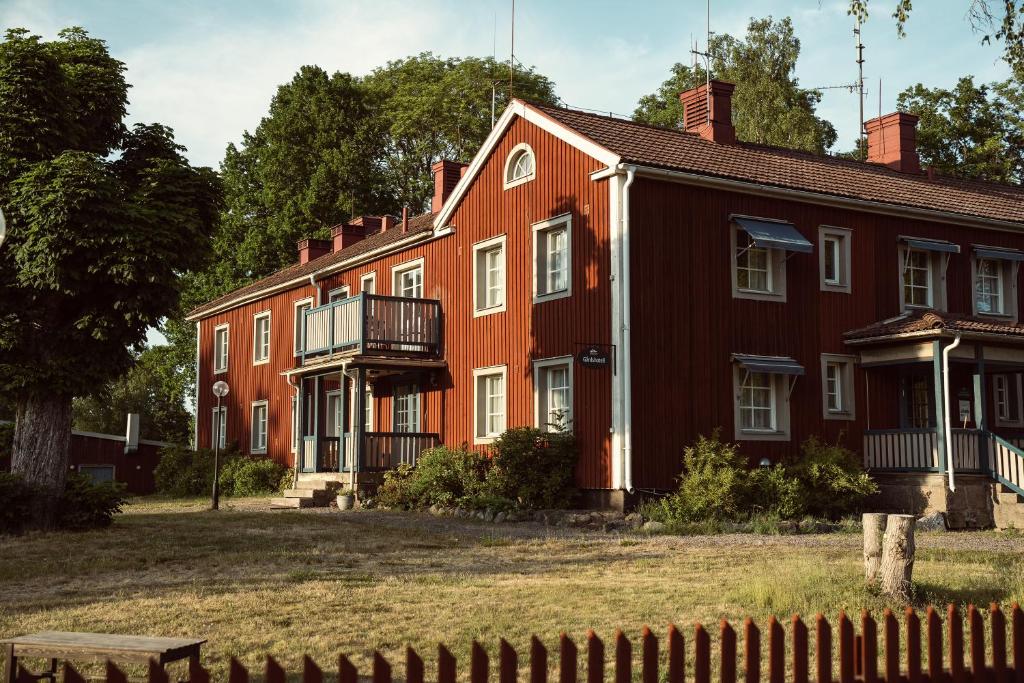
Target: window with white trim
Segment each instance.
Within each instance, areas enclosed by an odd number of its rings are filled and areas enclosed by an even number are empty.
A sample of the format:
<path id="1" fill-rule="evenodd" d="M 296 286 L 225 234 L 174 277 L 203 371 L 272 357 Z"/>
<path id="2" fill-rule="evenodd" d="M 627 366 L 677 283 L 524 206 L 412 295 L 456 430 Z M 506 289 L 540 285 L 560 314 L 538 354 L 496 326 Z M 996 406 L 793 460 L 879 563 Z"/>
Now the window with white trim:
<path id="1" fill-rule="evenodd" d="M 222 405 L 219 409 L 215 407 L 212 410 L 211 435 L 211 448 L 216 446 L 221 449 L 226 449 L 227 407 Z"/>
<path id="2" fill-rule="evenodd" d="M 1024 424 L 1024 414 L 1022 414 L 1022 406 L 1024 399 L 1020 372 L 1011 374 L 999 374 L 992 377 L 996 424 L 1000 426 L 1009 426 L 1018 427 Z"/>
<path id="3" fill-rule="evenodd" d="M 215 327 L 214 336 L 214 373 L 221 373 L 226 372 L 228 368 L 229 340 L 229 328 L 228 323 Z"/>
<path id="4" fill-rule="evenodd" d="M 1017 279 L 1020 261 L 1014 260 L 1020 253 L 1007 251 L 1013 258 L 1000 258 L 991 254 L 1000 254 L 1001 249 L 985 247 L 986 255 L 975 253 L 972 259 L 972 292 L 973 314 L 983 316 L 1002 316 L 1017 322 L 1018 316 L 1018 296 Z"/>
<path id="5" fill-rule="evenodd" d="M 790 391 L 797 377 L 793 375 L 751 371 L 739 364 L 734 364 L 733 373 L 735 439 L 742 440 L 789 441 L 790 420 L 789 399 Z"/>
<path id="6" fill-rule="evenodd" d="M 823 402 L 823 418 L 828 419 L 853 420 L 855 416 L 854 403 L 855 399 L 853 379 L 854 373 L 854 357 L 837 354 L 822 354 L 821 361 L 822 390 Z"/>
<path id="7" fill-rule="evenodd" d="M 313 298 L 308 298 L 294 302 L 294 329 L 293 346 L 294 354 L 298 355 L 302 352 L 304 315 L 305 311 L 311 310 L 313 306 Z"/>
<path id="8" fill-rule="evenodd" d="M 393 418 L 394 432 L 420 432 L 420 394 L 417 385 L 401 385 L 394 388 L 393 410 L 394 410 Z"/>
<path id="9" fill-rule="evenodd" d="M 393 267 L 392 272 L 393 280 L 392 292 L 393 296 L 412 298 L 423 298 L 423 258 Z"/>
<path id="10" fill-rule="evenodd" d="M 491 442 L 505 431 L 507 403 L 506 388 L 507 366 L 496 366 L 474 370 L 474 393 L 475 397 L 474 422 L 474 441 L 478 444 Z"/>
<path id="11" fill-rule="evenodd" d="M 263 364 L 269 362 L 270 355 L 271 333 L 271 315 L 270 311 L 265 311 L 254 315 L 253 332 L 253 365 Z"/>
<path id="12" fill-rule="evenodd" d="M 757 246 L 745 230 L 733 224 L 731 231 L 731 271 L 733 298 L 778 301 L 786 301 L 786 274 L 787 252 L 783 250 Z"/>
<path id="13" fill-rule="evenodd" d="M 537 428 L 551 431 L 572 430 L 573 389 L 573 357 L 567 357 L 539 360 L 534 362 L 534 381 L 535 421 Z"/>
<path id="14" fill-rule="evenodd" d="M 364 395 L 363 411 L 364 429 L 365 432 L 373 432 L 373 397 L 371 389 L 368 385 Z"/>
<path id="15" fill-rule="evenodd" d="M 534 179 L 536 175 L 534 152 L 527 143 L 520 143 L 513 148 L 506 160 L 504 175 L 504 186 L 506 190 Z"/>
<path id="16" fill-rule="evenodd" d="M 903 302 L 906 307 L 933 307 L 932 281 L 933 277 L 933 262 L 932 255 L 927 251 L 918 249 L 909 248 L 905 250 L 902 282 L 903 288 Z"/>
<path id="17" fill-rule="evenodd" d="M 327 393 L 326 398 L 326 409 L 325 416 L 326 420 L 324 436 L 328 437 L 335 438 L 340 436 L 343 428 L 343 405 L 341 391 L 332 391 Z"/>
<path id="18" fill-rule="evenodd" d="M 264 454 L 267 452 L 268 432 L 268 402 L 265 400 L 253 402 L 251 405 L 251 430 L 250 453 L 255 454 Z"/>
<path id="19" fill-rule="evenodd" d="M 360 279 L 360 284 L 361 292 L 372 294 L 376 293 L 376 272 L 374 271 L 363 275 Z"/>
<path id="20" fill-rule="evenodd" d="M 473 278 L 474 316 L 488 315 L 506 310 L 505 278 L 506 262 L 506 236 L 502 235 L 473 245 Z"/>
<path id="21" fill-rule="evenodd" d="M 328 302 L 331 303 L 345 299 L 349 297 L 349 292 L 350 290 L 348 285 L 344 285 L 331 290 L 328 294 Z"/>
<path id="22" fill-rule="evenodd" d="M 571 295 L 571 275 L 572 271 L 571 254 L 571 237 L 572 223 L 570 214 L 566 214 L 536 223 L 532 226 L 534 237 L 534 302 L 540 302 L 565 297 Z"/>
<path id="23" fill-rule="evenodd" d="M 821 291 L 851 292 L 850 280 L 851 258 L 850 254 L 851 230 L 829 226 L 820 226 L 819 231 L 819 264 L 821 276 Z"/>

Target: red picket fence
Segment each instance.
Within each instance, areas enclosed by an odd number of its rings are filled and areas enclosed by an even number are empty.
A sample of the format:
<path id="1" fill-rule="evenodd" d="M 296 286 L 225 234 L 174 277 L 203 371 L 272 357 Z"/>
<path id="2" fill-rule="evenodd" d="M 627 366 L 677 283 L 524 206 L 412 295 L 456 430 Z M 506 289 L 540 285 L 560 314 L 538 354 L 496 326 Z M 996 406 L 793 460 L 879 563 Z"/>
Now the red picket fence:
<path id="1" fill-rule="evenodd" d="M 970 638 L 965 642 L 963 621 L 954 605 L 948 608 L 945 636 L 940 615 L 929 606 L 924 619 L 924 642 L 920 617 L 909 607 L 904 616 L 905 666 L 901 666 L 900 627 L 896 615 L 886 609 L 881 623 L 883 651 L 879 652 L 878 623 L 866 611 L 861 614 L 860 634 L 845 613 L 839 613 L 838 634 L 822 615 L 817 615 L 813 625 L 815 636 L 813 681 L 821 683 L 1024 683 L 1024 611 L 1015 603 L 1008 619 L 994 603 L 989 612 L 989 644 L 986 648 L 985 621 L 980 611 L 971 606 L 966 617 Z M 558 683 L 575 683 L 583 677 L 587 683 L 633 683 L 684 683 L 690 675 L 694 683 L 712 683 L 711 633 L 698 623 L 693 632 L 692 669 L 687 673 L 685 636 L 672 624 L 665 639 L 667 670 L 661 669 L 660 640 L 645 626 L 640 639 L 638 670 L 634 670 L 633 643 L 620 631 L 615 634 L 610 653 L 595 632 L 588 632 L 582 671 L 577 645 L 563 633 L 559 641 Z M 767 671 L 762 670 L 762 630 L 749 619 L 743 623 L 743 660 L 737 660 L 737 632 L 725 619 L 720 623 L 716 679 L 721 683 L 812 683 L 809 628 L 794 614 L 788 636 L 790 659 L 786 658 L 787 636 L 781 623 L 772 616 L 767 625 Z M 329 677 L 309 656 L 303 658 L 302 683 L 322 683 L 328 679 L 344 683 L 358 683 L 361 674 L 343 654 Z M 528 671 L 521 672 L 528 683 L 549 683 L 549 652 L 536 637 L 531 639 Z M 497 658 L 497 683 L 517 683 L 520 679 L 519 654 L 502 638 Z M 460 677 L 473 683 L 491 682 L 491 658 L 480 644 L 473 642 L 468 671 Z M 437 683 L 454 683 L 459 677 L 455 656 L 443 645 L 438 646 Z M 424 660 L 410 646 L 406 651 L 404 672 L 407 683 L 425 683 Z M 361 677 L 377 683 L 393 683 L 392 664 L 375 651 L 370 675 Z M 291 676 L 272 658 L 267 658 L 262 678 L 265 683 L 301 680 L 298 672 Z M 236 660 L 231 659 L 227 683 L 250 683 L 250 673 Z M 169 675 L 155 663 L 149 664 L 148 683 L 169 683 Z M 124 673 L 108 661 L 104 680 L 108 683 L 128 683 Z M 207 670 L 197 665 L 189 670 L 189 683 L 208 683 L 213 679 Z M 85 679 L 67 663 L 63 671 L 65 683 L 84 683 Z M 17 680 L 24 683 L 35 680 L 28 672 L 20 671 Z M 838 641 L 838 657 L 832 643 Z"/>

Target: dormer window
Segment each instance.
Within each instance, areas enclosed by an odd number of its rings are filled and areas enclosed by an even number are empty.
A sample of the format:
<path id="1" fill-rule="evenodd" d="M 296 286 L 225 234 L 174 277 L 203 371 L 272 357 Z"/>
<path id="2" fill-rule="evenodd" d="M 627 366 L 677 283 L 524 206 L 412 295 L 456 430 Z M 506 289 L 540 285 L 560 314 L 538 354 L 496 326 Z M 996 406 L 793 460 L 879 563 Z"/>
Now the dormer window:
<path id="1" fill-rule="evenodd" d="M 535 179 L 535 161 L 533 152 L 529 145 L 522 143 L 515 147 L 509 155 L 506 162 L 504 179 L 504 188 L 508 189 Z"/>

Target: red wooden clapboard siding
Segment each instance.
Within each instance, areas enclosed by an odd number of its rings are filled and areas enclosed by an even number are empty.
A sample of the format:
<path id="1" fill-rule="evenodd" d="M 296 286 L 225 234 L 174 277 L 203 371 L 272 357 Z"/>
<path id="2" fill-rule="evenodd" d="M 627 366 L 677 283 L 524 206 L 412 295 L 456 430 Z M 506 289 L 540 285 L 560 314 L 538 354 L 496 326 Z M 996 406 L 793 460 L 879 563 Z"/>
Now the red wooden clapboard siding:
<path id="1" fill-rule="evenodd" d="M 538 128 L 519 120 L 510 127 L 451 219 L 455 234 L 439 238 L 325 278 L 321 283 L 323 293 L 344 284 L 357 294 L 362 274 L 376 271 L 378 294 L 391 294 L 391 267 L 422 256 L 424 260 L 424 297 L 442 300 L 446 370 L 422 388 L 422 430 L 438 432 L 447 444 L 473 443 L 473 368 L 504 364 L 508 365 L 507 424 L 511 426 L 534 424 L 532 360 L 574 354 L 579 344 L 610 343 L 610 278 L 608 180 L 592 181 L 588 174 L 602 167 L 598 162 Z M 292 366 L 292 302 L 314 293 L 306 286 L 202 320 L 199 431 L 200 444 L 209 446 L 212 396 L 208 396 L 211 383 L 222 377 L 231 384 L 227 438 L 247 446 L 250 401 L 266 398 L 271 402 L 268 452 L 274 458 L 291 464 L 289 423 L 291 391 L 279 373 Z M 610 487 L 611 372 L 574 368 L 574 426 L 582 447 L 577 481 L 582 488 Z M 532 301 L 532 223 L 566 213 L 572 213 L 572 297 L 534 305 Z M 472 244 L 507 233 L 506 291 L 508 304 L 506 312 L 475 318 L 472 314 Z M 536 155 L 537 179 L 506 191 L 502 182 L 505 160 L 512 148 L 521 141 L 530 144 Z M 272 362 L 263 366 L 252 366 L 252 316 L 269 307 L 272 311 Z M 211 375 L 213 329 L 224 320 L 231 323 L 229 369 L 224 377 Z M 379 381 L 375 389 L 374 421 L 377 429 L 391 428 L 391 385 L 405 380 Z"/>
<path id="2" fill-rule="evenodd" d="M 971 243 L 1024 249 L 1024 238 L 1016 234 L 907 219 L 639 178 L 631 188 L 633 431 L 634 476 L 637 487 L 669 488 L 680 469 L 683 446 L 720 426 L 723 438 L 734 439 L 731 353 L 792 356 L 804 366 L 807 374 L 796 382 L 791 405 L 791 440 L 787 442 L 743 442 L 742 450 L 754 459 L 795 453 L 803 440 L 814 434 L 859 449 L 866 416 L 864 371 L 855 371 L 856 421 L 823 420 L 820 357 L 821 353 L 855 353 L 842 343 L 842 333 L 900 313 L 898 235 L 948 240 L 960 244 L 962 253 L 951 258 L 947 275 L 948 309 L 955 312 L 971 314 Z M 732 299 L 729 218 L 732 213 L 788 220 L 816 246 L 813 254 L 794 254 L 787 263 L 785 303 Z M 818 230 L 821 224 L 852 229 L 851 294 L 819 291 Z M 896 385 L 879 370 L 872 371 L 872 428 L 893 427 L 899 416 L 891 396 Z"/>
<path id="3" fill-rule="evenodd" d="M 73 433 L 71 438 L 70 463 L 74 468 L 91 465 L 114 466 L 114 480 L 125 484 L 128 492 L 136 494 L 148 494 L 155 491 L 153 471 L 159 460 L 160 445 L 150 442 L 139 443 L 137 451 L 129 454 L 124 453 L 125 440 L 88 434 Z"/>

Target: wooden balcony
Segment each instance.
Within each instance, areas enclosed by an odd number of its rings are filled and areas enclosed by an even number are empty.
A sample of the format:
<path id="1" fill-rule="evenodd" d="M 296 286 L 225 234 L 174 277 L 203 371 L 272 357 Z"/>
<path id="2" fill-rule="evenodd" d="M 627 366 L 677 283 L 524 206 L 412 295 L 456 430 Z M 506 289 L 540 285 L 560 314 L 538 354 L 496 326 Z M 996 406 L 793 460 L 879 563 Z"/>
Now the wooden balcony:
<path id="1" fill-rule="evenodd" d="M 433 433 L 395 432 L 366 432 L 363 436 L 363 458 L 354 471 L 363 472 L 380 472 L 395 468 L 401 464 L 415 465 L 421 452 L 440 444 L 439 436 Z M 302 472 L 353 472 L 356 439 L 351 433 L 340 437 L 309 436 L 303 437 L 301 468 Z"/>
<path id="2" fill-rule="evenodd" d="M 303 365 L 336 356 L 355 355 L 436 358 L 441 356 L 442 326 L 442 314 L 440 302 L 436 300 L 398 297 L 362 293 L 357 296 L 344 299 L 305 311 L 302 324 L 301 357 Z"/>

